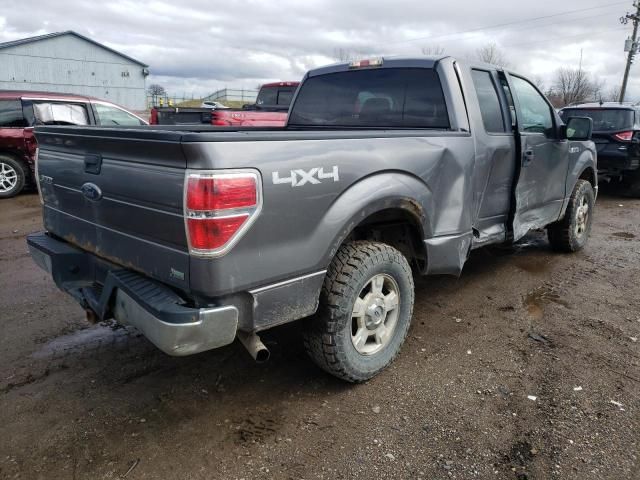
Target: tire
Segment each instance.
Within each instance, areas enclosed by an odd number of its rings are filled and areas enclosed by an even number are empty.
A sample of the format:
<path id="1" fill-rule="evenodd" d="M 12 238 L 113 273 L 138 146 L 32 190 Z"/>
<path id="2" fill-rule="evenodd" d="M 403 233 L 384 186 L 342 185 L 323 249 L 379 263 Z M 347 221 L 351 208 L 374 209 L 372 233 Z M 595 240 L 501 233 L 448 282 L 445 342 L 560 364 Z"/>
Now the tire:
<path id="1" fill-rule="evenodd" d="M 0 155 L 0 198 L 9 198 L 15 196 L 23 190 L 27 177 L 24 164 L 12 157 L 7 155 Z"/>
<path id="2" fill-rule="evenodd" d="M 640 198 L 640 171 L 632 171 L 634 172 L 629 172 L 623 176 L 622 184 L 623 190 L 623 194 L 627 196 L 633 197 Z"/>
<path id="3" fill-rule="evenodd" d="M 595 194 L 592 186 L 587 180 L 578 180 L 571 195 L 564 217 L 559 221 L 547 227 L 548 237 L 552 248 L 557 251 L 564 252 L 576 252 L 582 249 L 586 245 L 591 231 L 595 201 Z"/>
<path id="4" fill-rule="evenodd" d="M 320 368 L 341 379 L 355 383 L 366 381 L 387 367 L 397 355 L 407 335 L 412 315 L 414 299 L 414 285 L 411 269 L 405 257 L 396 249 L 386 244 L 367 241 L 356 241 L 342 246 L 329 267 L 321 293 L 319 309 L 315 316 L 311 318 L 305 327 L 304 342 L 307 353 Z"/>

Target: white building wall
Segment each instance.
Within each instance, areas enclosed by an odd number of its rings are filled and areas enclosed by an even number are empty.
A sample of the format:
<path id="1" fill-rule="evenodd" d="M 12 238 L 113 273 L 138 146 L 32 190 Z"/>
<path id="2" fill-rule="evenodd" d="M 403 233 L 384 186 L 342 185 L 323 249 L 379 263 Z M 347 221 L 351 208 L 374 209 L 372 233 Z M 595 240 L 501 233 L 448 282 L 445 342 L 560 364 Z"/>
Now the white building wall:
<path id="1" fill-rule="evenodd" d="M 69 34 L 11 47 L 0 49 L 0 89 L 21 90 L 33 90 L 72 93 L 92 96 L 110 101 L 133 110 L 146 110 L 146 95 L 144 67 L 123 57 L 73 35 Z"/>

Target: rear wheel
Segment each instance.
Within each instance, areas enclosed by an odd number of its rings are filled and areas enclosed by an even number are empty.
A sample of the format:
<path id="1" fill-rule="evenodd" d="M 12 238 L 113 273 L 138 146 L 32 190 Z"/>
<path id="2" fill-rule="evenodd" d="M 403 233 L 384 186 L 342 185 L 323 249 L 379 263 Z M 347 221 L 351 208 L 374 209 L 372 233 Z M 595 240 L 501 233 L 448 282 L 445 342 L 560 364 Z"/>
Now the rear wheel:
<path id="1" fill-rule="evenodd" d="M 24 165 L 14 158 L 6 155 L 0 155 L 0 198 L 8 198 L 17 195 L 24 187 L 26 179 L 26 174 Z"/>
<path id="2" fill-rule="evenodd" d="M 310 320 L 305 333 L 305 347 L 312 360 L 323 369 L 335 376 L 350 382 L 360 382 L 370 379 L 390 364 L 398 353 L 407 335 L 413 310 L 414 288 L 411 270 L 406 258 L 393 247 L 378 242 L 358 241 L 342 246 L 329 267 L 321 295 L 321 302 L 317 314 Z"/>
<path id="3" fill-rule="evenodd" d="M 593 218 L 593 213 L 595 202 L 595 195 L 592 185 L 587 180 L 578 180 L 575 186 L 571 196 L 563 219 L 547 227 L 548 237 L 551 245 L 554 250 L 565 252 L 575 252 L 582 249 L 586 244 L 590 235 Z"/>
<path id="4" fill-rule="evenodd" d="M 640 197 L 640 170 L 636 170 L 638 171 L 629 172 L 624 175 L 622 180 L 623 192 L 626 195 L 634 197 Z"/>

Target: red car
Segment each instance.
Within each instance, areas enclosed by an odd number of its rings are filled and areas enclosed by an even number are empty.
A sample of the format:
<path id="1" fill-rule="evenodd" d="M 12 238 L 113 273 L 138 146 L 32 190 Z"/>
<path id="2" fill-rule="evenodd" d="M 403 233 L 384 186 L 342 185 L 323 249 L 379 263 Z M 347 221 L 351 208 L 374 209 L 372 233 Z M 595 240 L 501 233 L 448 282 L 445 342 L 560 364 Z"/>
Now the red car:
<path id="1" fill-rule="evenodd" d="M 34 183 L 36 142 L 33 132 L 34 125 L 147 125 L 146 121 L 121 107 L 105 101 L 90 97 L 70 94 L 43 92 L 19 91 L 0 91 L 0 198 L 8 198 L 16 195 L 26 186 Z"/>
<path id="2" fill-rule="evenodd" d="M 216 126 L 239 127 L 250 127 L 254 126 L 267 127 L 279 127 L 285 125 L 290 103 L 300 82 L 276 82 L 263 85 L 260 89 L 255 104 L 243 106 L 243 110 L 178 107 L 155 107 L 151 109 L 150 124 L 178 125 L 201 124 L 211 124 Z"/>

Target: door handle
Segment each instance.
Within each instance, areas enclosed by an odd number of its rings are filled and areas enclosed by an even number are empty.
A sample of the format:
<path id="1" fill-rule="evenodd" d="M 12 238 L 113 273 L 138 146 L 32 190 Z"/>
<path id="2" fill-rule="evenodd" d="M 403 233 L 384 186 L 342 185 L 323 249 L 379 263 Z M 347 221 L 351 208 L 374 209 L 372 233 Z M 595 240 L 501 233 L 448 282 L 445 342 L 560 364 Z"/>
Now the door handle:
<path id="1" fill-rule="evenodd" d="M 524 151 L 523 156 L 523 165 L 527 165 L 533 161 L 535 157 L 535 152 L 531 149 L 529 149 Z"/>

